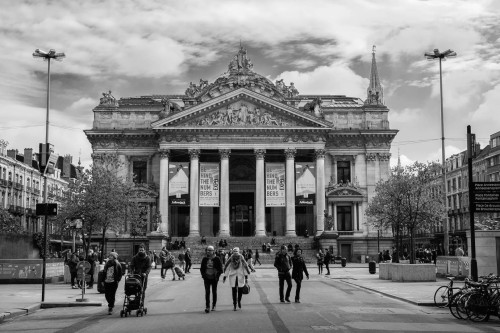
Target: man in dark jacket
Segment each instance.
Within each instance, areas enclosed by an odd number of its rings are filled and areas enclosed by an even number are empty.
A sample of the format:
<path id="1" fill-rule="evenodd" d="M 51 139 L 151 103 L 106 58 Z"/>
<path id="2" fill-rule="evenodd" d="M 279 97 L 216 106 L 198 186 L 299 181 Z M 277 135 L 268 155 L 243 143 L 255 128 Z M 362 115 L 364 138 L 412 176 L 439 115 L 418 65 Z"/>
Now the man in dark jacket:
<path id="1" fill-rule="evenodd" d="M 215 255 L 214 246 L 208 246 L 206 250 L 206 256 L 202 260 L 200 268 L 201 275 L 204 280 L 205 291 L 205 295 L 206 307 L 205 312 L 209 314 L 210 308 L 210 286 L 212 289 L 212 311 L 215 311 L 217 300 L 217 286 L 219 278 L 223 271 L 222 263 L 219 257 Z"/>
<path id="2" fill-rule="evenodd" d="M 108 314 L 111 316 L 115 302 L 116 291 L 119 283 L 122 277 L 122 273 L 121 264 L 117 260 L 119 255 L 115 252 L 110 252 L 109 256 L 104 268 L 104 287 L 105 297 L 108 303 Z"/>
<path id="3" fill-rule="evenodd" d="M 190 248 L 187 248 L 187 249 L 185 253 L 185 273 L 190 273 L 190 269 L 192 265 L 192 260 L 191 255 Z"/>
<path id="4" fill-rule="evenodd" d="M 77 276 L 77 267 L 79 260 L 76 254 L 77 253 L 73 253 L 70 258 L 67 264 L 68 265 L 71 278 L 71 285 L 73 289 L 78 289 L 78 288 L 75 284 L 75 280 Z"/>
<path id="5" fill-rule="evenodd" d="M 97 260 L 97 256 L 92 249 L 89 249 L 88 251 L 88 255 L 86 261 L 88 261 L 90 264 L 90 269 L 88 273 L 86 274 L 90 275 L 90 280 L 88 284 L 88 289 L 92 289 L 93 288 L 94 280 L 94 275 L 96 263 L 98 259 Z"/>
<path id="6" fill-rule="evenodd" d="M 150 257 L 146 253 L 144 244 L 139 245 L 139 251 L 132 259 L 130 266 L 130 272 L 133 274 L 137 274 L 141 276 L 143 280 L 143 299 L 144 297 L 145 291 L 147 287 L 148 274 L 150 273 L 151 267 L 151 261 Z"/>
<path id="7" fill-rule="evenodd" d="M 292 267 L 292 262 L 290 257 L 287 252 L 287 246 L 282 245 L 280 250 L 277 254 L 275 258 L 274 265 L 278 270 L 279 284 L 279 290 L 280 302 L 284 303 L 285 301 L 290 304 L 290 299 L 289 299 L 292 287 L 290 270 Z M 286 280 L 287 286 L 286 294 L 283 293 L 284 289 L 284 283 Z"/>
<path id="8" fill-rule="evenodd" d="M 324 275 L 330 275 L 329 265 L 331 261 L 332 257 L 332 256 L 328 249 L 326 249 L 325 252 L 324 260 L 325 268 L 327 269 L 327 273 Z"/>

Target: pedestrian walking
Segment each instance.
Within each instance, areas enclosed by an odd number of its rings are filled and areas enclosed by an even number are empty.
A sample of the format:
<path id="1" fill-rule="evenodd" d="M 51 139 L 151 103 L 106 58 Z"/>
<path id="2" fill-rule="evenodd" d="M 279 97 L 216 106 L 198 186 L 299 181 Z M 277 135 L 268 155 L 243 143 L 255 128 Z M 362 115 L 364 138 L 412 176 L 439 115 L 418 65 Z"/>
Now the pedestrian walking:
<path id="1" fill-rule="evenodd" d="M 150 257 L 146 254 L 145 245 L 141 244 L 139 247 L 139 251 L 132 259 L 130 266 L 130 271 L 132 274 L 136 274 L 140 275 L 143 281 L 143 298 L 144 300 L 145 291 L 147 287 L 148 276 L 150 272 L 151 268 L 151 261 Z"/>
<path id="2" fill-rule="evenodd" d="M 327 271 L 328 272 L 324 275 L 330 275 L 329 265 L 332 258 L 332 256 L 328 249 L 326 249 L 325 252 L 324 261 L 325 267 Z"/>
<path id="3" fill-rule="evenodd" d="M 212 289 L 212 311 L 215 311 L 217 302 L 217 287 L 220 275 L 221 275 L 223 270 L 222 263 L 219 257 L 215 255 L 215 251 L 213 246 L 208 246 L 206 249 L 206 254 L 201 263 L 200 270 L 202 277 L 204 281 L 205 293 L 205 301 L 206 305 L 205 312 L 208 313 L 210 312 L 210 289 Z"/>
<path id="4" fill-rule="evenodd" d="M 290 303 L 290 299 L 289 299 L 292 287 L 290 271 L 292 267 L 292 262 L 290 257 L 287 252 L 287 245 L 281 245 L 280 251 L 276 255 L 274 265 L 278 271 L 279 283 L 279 290 L 280 302 L 283 303 L 285 302 Z M 284 296 L 284 283 L 286 280 L 287 286 L 286 294 Z"/>
<path id="5" fill-rule="evenodd" d="M 259 265 L 260 267 L 261 265 L 261 263 L 259 259 L 260 257 L 258 249 L 256 249 L 255 254 L 254 267 L 258 261 Z"/>
<path id="6" fill-rule="evenodd" d="M 68 264 L 68 266 L 71 278 L 71 285 L 72 289 L 78 289 L 78 288 L 75 284 L 75 280 L 77 276 L 77 268 L 79 260 L 76 254 L 77 253 L 73 253 L 70 258 L 67 264 Z"/>
<path id="7" fill-rule="evenodd" d="M 174 264 L 175 259 L 173 255 L 168 251 L 166 247 L 164 247 L 161 252 L 160 254 L 161 266 L 162 264 L 161 271 L 161 278 L 165 280 L 166 274 L 166 272 L 170 269 L 172 272 L 173 280 L 175 280 L 175 274 L 174 270 L 175 262 Z"/>
<path id="8" fill-rule="evenodd" d="M 184 271 L 185 269 L 185 255 L 183 251 L 181 251 L 178 255 L 179 264 L 179 268 Z"/>
<path id="9" fill-rule="evenodd" d="M 154 268 L 157 269 L 160 265 L 159 261 L 159 257 L 155 250 L 153 250 L 152 253 L 153 254 Z"/>
<path id="10" fill-rule="evenodd" d="M 122 277 L 122 271 L 121 264 L 117 260 L 119 255 L 115 252 L 110 252 L 108 259 L 104 267 L 104 274 L 105 278 L 104 283 L 104 291 L 106 300 L 108 303 L 108 314 L 111 315 L 114 307 L 115 301 L 116 292 L 118 287 L 119 282 Z"/>
<path id="11" fill-rule="evenodd" d="M 190 273 L 190 269 L 192 265 L 192 258 L 190 248 L 187 248 L 186 252 L 185 253 L 185 273 Z"/>
<path id="12" fill-rule="evenodd" d="M 88 250 L 88 255 L 86 259 L 90 264 L 90 269 L 88 273 L 86 274 L 90 275 L 90 280 L 88 284 L 88 289 L 93 289 L 94 279 L 94 274 L 97 258 L 97 257 L 93 250 L 91 249 Z"/>
<path id="13" fill-rule="evenodd" d="M 228 259 L 225 265 L 224 269 L 224 273 L 223 284 L 229 276 L 229 282 L 232 289 L 232 296 L 234 311 L 237 311 L 237 306 L 241 309 L 242 290 L 245 283 L 247 283 L 248 277 L 250 274 L 250 270 L 247 263 L 243 257 L 239 252 L 239 248 L 235 247 L 232 251 L 232 255 Z"/>
<path id="14" fill-rule="evenodd" d="M 300 298 L 301 284 L 304 277 L 304 272 L 308 280 L 309 276 L 306 265 L 302 256 L 302 249 L 297 249 L 292 259 L 293 268 L 292 271 L 292 279 L 295 281 L 296 285 L 295 299 L 295 303 L 300 303 Z"/>
<path id="15" fill-rule="evenodd" d="M 318 270 L 318 274 L 321 275 L 323 270 L 324 256 L 324 255 L 321 249 L 319 249 L 317 254 L 316 254 Z"/>

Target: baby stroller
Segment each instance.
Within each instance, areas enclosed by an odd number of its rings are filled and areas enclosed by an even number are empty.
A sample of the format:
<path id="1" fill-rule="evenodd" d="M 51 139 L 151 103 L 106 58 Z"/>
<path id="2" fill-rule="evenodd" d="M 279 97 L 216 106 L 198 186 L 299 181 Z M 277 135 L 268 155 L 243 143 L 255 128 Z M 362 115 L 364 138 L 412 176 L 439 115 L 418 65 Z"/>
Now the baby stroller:
<path id="1" fill-rule="evenodd" d="M 145 278 L 138 274 L 130 274 L 125 277 L 125 295 L 124 299 L 123 308 L 120 312 L 120 317 L 131 315 L 131 311 L 136 310 L 136 316 L 143 315 L 147 314 L 147 308 L 144 307 L 144 299 L 145 295 L 143 287 Z"/>

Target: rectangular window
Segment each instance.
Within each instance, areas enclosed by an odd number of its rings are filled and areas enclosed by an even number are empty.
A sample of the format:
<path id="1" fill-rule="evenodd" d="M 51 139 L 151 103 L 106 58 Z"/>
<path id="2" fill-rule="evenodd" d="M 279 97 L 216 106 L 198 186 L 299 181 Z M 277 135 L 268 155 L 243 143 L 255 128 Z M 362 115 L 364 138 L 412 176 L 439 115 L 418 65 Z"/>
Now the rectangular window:
<path id="1" fill-rule="evenodd" d="M 133 164 L 133 182 L 136 183 L 147 183 L 147 162 L 145 161 L 134 161 Z"/>
<path id="2" fill-rule="evenodd" d="M 337 209 L 337 225 L 338 231 L 353 231 L 352 218 L 352 211 L 351 213 L 352 207 L 350 206 L 338 206 Z"/>
<path id="3" fill-rule="evenodd" d="M 458 189 L 461 189 L 462 186 L 461 185 L 462 179 L 459 175 L 457 183 L 458 185 Z"/>
<path id="4" fill-rule="evenodd" d="M 348 161 L 338 161 L 337 164 L 337 183 L 346 183 L 351 181 L 350 170 L 350 162 Z"/>

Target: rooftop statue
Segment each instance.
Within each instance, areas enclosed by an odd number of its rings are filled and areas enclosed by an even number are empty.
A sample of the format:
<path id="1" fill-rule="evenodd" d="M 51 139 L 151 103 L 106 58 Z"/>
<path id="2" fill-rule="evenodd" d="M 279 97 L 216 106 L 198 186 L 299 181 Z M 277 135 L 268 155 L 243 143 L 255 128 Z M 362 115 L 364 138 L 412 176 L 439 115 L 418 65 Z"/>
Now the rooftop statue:
<path id="1" fill-rule="evenodd" d="M 109 92 L 105 93 L 107 92 L 102 93 L 103 97 L 101 98 L 100 99 L 100 105 L 117 106 L 118 106 L 118 103 L 117 103 L 115 98 L 113 97 L 111 93 L 112 93 L 110 89 Z"/>
<path id="2" fill-rule="evenodd" d="M 228 66 L 229 72 L 235 72 L 252 71 L 253 69 L 253 65 L 247 55 L 247 50 L 240 46 L 240 49 L 237 55 L 235 55 L 233 59 L 231 61 Z"/>

